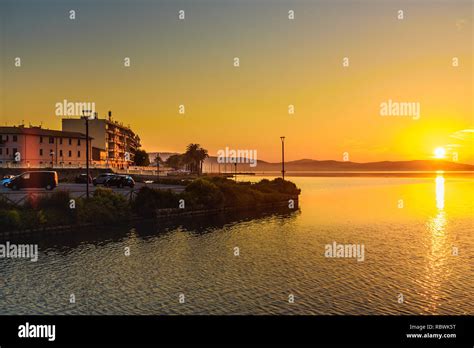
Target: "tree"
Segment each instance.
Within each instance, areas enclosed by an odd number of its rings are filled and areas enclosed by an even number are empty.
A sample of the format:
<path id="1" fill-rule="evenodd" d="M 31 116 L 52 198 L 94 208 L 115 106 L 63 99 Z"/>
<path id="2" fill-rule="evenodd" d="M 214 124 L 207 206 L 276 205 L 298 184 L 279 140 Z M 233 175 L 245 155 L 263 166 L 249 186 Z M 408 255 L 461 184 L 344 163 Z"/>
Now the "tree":
<path id="1" fill-rule="evenodd" d="M 171 155 L 165 162 L 167 166 L 177 170 L 183 167 L 184 163 L 184 156 L 181 154 L 177 154 L 179 155 Z"/>
<path id="2" fill-rule="evenodd" d="M 191 143 L 187 147 L 186 151 L 184 155 L 185 161 L 188 166 L 193 173 L 202 174 L 202 166 L 203 162 L 208 156 L 208 151 L 202 148 L 199 144 L 195 144 Z"/>
<path id="3" fill-rule="evenodd" d="M 154 165 L 157 166 L 163 164 L 164 164 L 164 162 L 159 155 L 158 153 L 154 161 Z"/>
<path id="4" fill-rule="evenodd" d="M 150 162 L 148 154 L 145 150 L 140 150 L 140 149 L 136 151 L 134 158 L 134 162 L 136 166 L 149 166 L 150 164 Z"/>
<path id="5" fill-rule="evenodd" d="M 198 152 L 198 159 L 200 164 L 199 169 L 199 173 L 202 174 L 203 164 L 204 160 L 209 157 L 208 155 L 208 151 L 206 149 L 200 148 Z"/>

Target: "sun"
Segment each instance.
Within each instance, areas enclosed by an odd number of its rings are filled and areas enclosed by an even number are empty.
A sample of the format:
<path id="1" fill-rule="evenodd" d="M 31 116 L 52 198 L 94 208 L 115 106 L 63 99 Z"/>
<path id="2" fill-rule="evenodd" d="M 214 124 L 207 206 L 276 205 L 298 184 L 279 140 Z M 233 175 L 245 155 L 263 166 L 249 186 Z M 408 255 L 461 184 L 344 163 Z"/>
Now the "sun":
<path id="1" fill-rule="evenodd" d="M 441 159 L 445 158 L 446 154 L 446 150 L 442 147 L 436 147 L 434 151 L 434 157 L 438 159 Z"/>

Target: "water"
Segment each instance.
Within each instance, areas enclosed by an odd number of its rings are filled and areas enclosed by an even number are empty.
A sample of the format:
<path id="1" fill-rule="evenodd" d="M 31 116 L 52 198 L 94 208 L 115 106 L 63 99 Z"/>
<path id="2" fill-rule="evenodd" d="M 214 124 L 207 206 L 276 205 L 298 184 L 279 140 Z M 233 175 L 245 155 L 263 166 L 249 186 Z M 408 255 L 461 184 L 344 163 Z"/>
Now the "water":
<path id="1" fill-rule="evenodd" d="M 473 210 L 474 184 L 472 179 L 439 177 L 435 178 L 351 178 L 298 177 L 289 178 L 301 188 L 300 211 L 291 213 L 237 215 L 197 218 L 157 225 L 145 223 L 129 228 L 71 232 L 67 234 L 43 237 L 39 240 L 40 256 L 36 263 L 25 260 L 0 259 L 0 314 L 474 314 L 474 257 Z M 366 260 L 358 262 L 354 259 L 329 259 L 324 256 L 325 245 L 333 243 L 364 243 Z M 130 247 L 131 256 L 125 257 L 125 247 Z M 288 302 L 289 294 L 294 294 L 295 303 Z M 69 303 L 71 293 L 75 296 L 76 304 Z M 240 256 L 234 256 L 234 247 L 239 247 Z M 179 295 L 184 294 L 185 303 L 179 303 Z M 453 256 L 453 246 L 458 248 L 458 256 Z M 402 293 L 404 302 L 397 302 Z"/>

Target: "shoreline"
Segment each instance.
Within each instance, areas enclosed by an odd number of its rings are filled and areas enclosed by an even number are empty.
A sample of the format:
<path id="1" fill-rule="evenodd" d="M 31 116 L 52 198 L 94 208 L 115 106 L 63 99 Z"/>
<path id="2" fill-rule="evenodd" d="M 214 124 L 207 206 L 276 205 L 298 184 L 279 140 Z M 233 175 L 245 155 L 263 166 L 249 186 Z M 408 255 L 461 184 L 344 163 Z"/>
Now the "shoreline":
<path id="1" fill-rule="evenodd" d="M 302 172 L 294 171 L 296 172 L 287 171 L 284 176 L 288 178 L 293 177 L 421 177 L 419 178 L 428 177 L 435 177 L 441 175 L 448 177 L 461 177 L 474 178 L 474 171 L 397 171 L 326 171 L 314 171 Z M 277 177 L 281 176 L 281 173 L 277 172 L 260 173 L 256 172 L 254 177 Z"/>
<path id="2" fill-rule="evenodd" d="M 179 218 L 191 218 L 197 216 L 208 216 L 221 214 L 229 212 L 240 212 L 249 211 L 268 212 L 283 212 L 282 208 L 286 208 L 285 212 L 294 212 L 299 211 L 299 195 L 291 198 L 295 203 L 294 208 L 288 208 L 288 200 L 245 206 L 230 206 L 217 208 L 201 209 L 188 209 L 170 208 L 156 209 L 156 217 L 147 218 L 134 215 L 125 223 L 129 224 L 132 223 L 149 221 L 154 222 L 160 221 L 168 219 L 171 220 Z M 85 228 L 90 227 L 99 228 L 103 228 L 104 224 L 92 223 L 82 223 L 80 224 L 75 224 L 52 226 L 45 226 L 32 229 L 0 231 L 0 238 L 14 236 L 14 237 L 31 235 L 37 233 L 41 233 L 56 234 L 70 232 L 77 228 Z M 124 221 L 119 221 L 111 227 L 117 227 L 124 224 Z"/>

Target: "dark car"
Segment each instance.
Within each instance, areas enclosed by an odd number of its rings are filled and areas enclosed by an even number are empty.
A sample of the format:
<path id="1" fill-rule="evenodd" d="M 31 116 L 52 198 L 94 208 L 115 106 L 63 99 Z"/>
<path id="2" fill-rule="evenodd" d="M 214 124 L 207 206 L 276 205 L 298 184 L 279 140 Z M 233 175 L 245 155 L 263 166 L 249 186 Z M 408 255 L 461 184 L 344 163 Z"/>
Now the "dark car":
<path id="1" fill-rule="evenodd" d="M 92 184 L 92 177 L 89 175 L 88 177 L 87 174 L 80 174 L 75 177 L 75 183 L 84 184 L 88 183 L 87 182 L 87 177 L 90 184 L 91 182 Z"/>
<path id="2" fill-rule="evenodd" d="M 18 190 L 24 188 L 44 188 L 48 190 L 51 190 L 58 186 L 58 175 L 56 171 L 32 171 L 30 172 L 26 172 L 14 178 L 8 183 L 7 182 L 7 187 L 13 190 Z"/>
<path id="3" fill-rule="evenodd" d="M 93 179 L 93 181 L 92 181 L 94 186 L 101 184 L 104 184 L 107 179 L 111 176 L 115 176 L 115 174 L 111 173 L 103 173 L 101 174 L 100 174 Z"/>
<path id="4" fill-rule="evenodd" d="M 113 175 L 115 176 L 111 176 L 105 181 L 104 186 L 109 187 L 116 187 L 120 188 L 128 186 L 128 187 L 133 188 L 135 184 L 133 178 L 127 175 Z"/>

